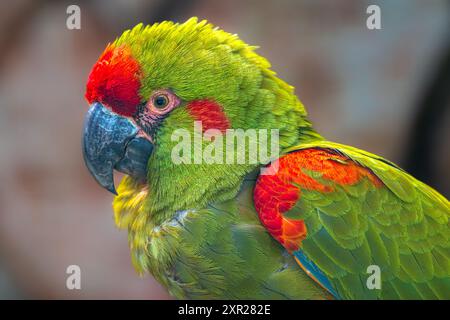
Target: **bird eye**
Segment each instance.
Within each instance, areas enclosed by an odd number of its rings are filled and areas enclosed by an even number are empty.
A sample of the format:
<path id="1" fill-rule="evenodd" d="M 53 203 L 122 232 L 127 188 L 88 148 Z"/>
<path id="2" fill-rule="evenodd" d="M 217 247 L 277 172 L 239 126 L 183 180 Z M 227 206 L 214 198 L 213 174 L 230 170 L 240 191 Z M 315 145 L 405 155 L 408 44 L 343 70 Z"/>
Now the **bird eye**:
<path id="1" fill-rule="evenodd" d="M 167 89 L 160 89 L 153 92 L 149 98 L 145 105 L 145 110 L 156 115 L 164 115 L 168 113 L 180 104 L 180 100 L 171 90 Z"/>
<path id="2" fill-rule="evenodd" d="M 153 99 L 153 105 L 157 108 L 162 109 L 166 107 L 169 103 L 169 99 L 167 95 L 163 94 L 158 94 L 160 95 L 156 95 Z"/>

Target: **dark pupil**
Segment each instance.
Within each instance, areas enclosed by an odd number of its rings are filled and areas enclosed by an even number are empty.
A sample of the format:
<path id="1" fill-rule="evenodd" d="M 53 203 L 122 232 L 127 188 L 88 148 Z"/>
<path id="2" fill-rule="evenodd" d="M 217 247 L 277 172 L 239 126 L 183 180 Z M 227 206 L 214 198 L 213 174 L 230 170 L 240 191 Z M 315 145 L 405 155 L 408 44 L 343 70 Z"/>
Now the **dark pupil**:
<path id="1" fill-rule="evenodd" d="M 160 107 L 164 107 L 166 106 L 168 102 L 166 97 L 164 96 L 157 96 L 154 101 L 155 106 Z"/>

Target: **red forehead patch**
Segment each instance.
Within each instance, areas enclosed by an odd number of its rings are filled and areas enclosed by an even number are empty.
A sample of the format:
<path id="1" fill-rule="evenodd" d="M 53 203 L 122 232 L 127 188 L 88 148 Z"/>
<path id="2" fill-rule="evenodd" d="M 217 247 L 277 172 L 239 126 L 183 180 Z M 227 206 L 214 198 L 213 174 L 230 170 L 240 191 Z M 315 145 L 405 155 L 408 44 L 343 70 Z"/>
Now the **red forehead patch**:
<path id="1" fill-rule="evenodd" d="M 136 112 L 136 108 L 140 101 L 139 93 L 141 70 L 138 62 L 131 55 L 129 48 L 123 46 L 115 48 L 112 44 L 108 46 L 93 67 L 87 82 L 85 97 L 90 104 L 97 101 L 108 106 L 115 112 L 121 115 L 130 116 Z"/>

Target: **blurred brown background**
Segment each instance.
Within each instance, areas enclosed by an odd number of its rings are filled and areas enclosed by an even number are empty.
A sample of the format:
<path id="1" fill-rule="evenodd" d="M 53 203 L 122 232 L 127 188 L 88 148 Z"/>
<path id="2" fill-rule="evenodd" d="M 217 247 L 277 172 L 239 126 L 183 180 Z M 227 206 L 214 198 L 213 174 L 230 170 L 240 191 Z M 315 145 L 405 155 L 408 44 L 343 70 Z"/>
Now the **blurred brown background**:
<path id="1" fill-rule="evenodd" d="M 449 2 L 442 0 L 348 1 L 320 0 L 240 1 L 236 0 L 158 1 L 133 0 L 95 1 L 2 1 L 0 5 L 0 298 L 69 298 L 169 298 L 164 290 L 148 275 L 142 280 L 134 271 L 130 261 L 126 232 L 117 230 L 113 222 L 111 206 L 112 196 L 96 185 L 84 166 L 80 147 L 82 120 L 88 106 L 83 98 L 85 83 L 90 69 L 105 46 L 124 30 L 140 22 L 149 23 L 166 19 L 182 21 L 193 15 L 204 18 L 230 32 L 239 34 L 244 41 L 261 47 L 258 52 L 269 59 L 280 76 L 296 87 L 297 93 L 307 108 L 316 127 L 327 138 L 377 153 L 399 164 L 446 195 L 450 195 L 450 152 L 448 146 L 450 134 L 449 60 L 450 20 Z M 382 30 L 371 31 L 366 28 L 366 9 L 370 3 L 381 6 Z M 66 290 L 66 267 L 72 264 L 81 266 L 81 290 Z M 78 4 L 81 9 L 81 30 L 67 30 L 66 24 L 68 4 Z"/>

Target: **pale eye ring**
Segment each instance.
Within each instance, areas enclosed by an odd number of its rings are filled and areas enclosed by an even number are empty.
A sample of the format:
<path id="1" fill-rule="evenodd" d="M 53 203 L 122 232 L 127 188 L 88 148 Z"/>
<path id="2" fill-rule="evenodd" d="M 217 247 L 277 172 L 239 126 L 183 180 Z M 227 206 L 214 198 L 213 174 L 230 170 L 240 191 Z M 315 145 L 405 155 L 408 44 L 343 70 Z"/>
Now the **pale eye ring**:
<path id="1" fill-rule="evenodd" d="M 161 115 L 165 114 L 173 109 L 180 104 L 180 100 L 171 90 L 167 89 L 161 89 L 154 92 L 153 93 L 147 103 L 147 107 L 150 112 Z"/>

